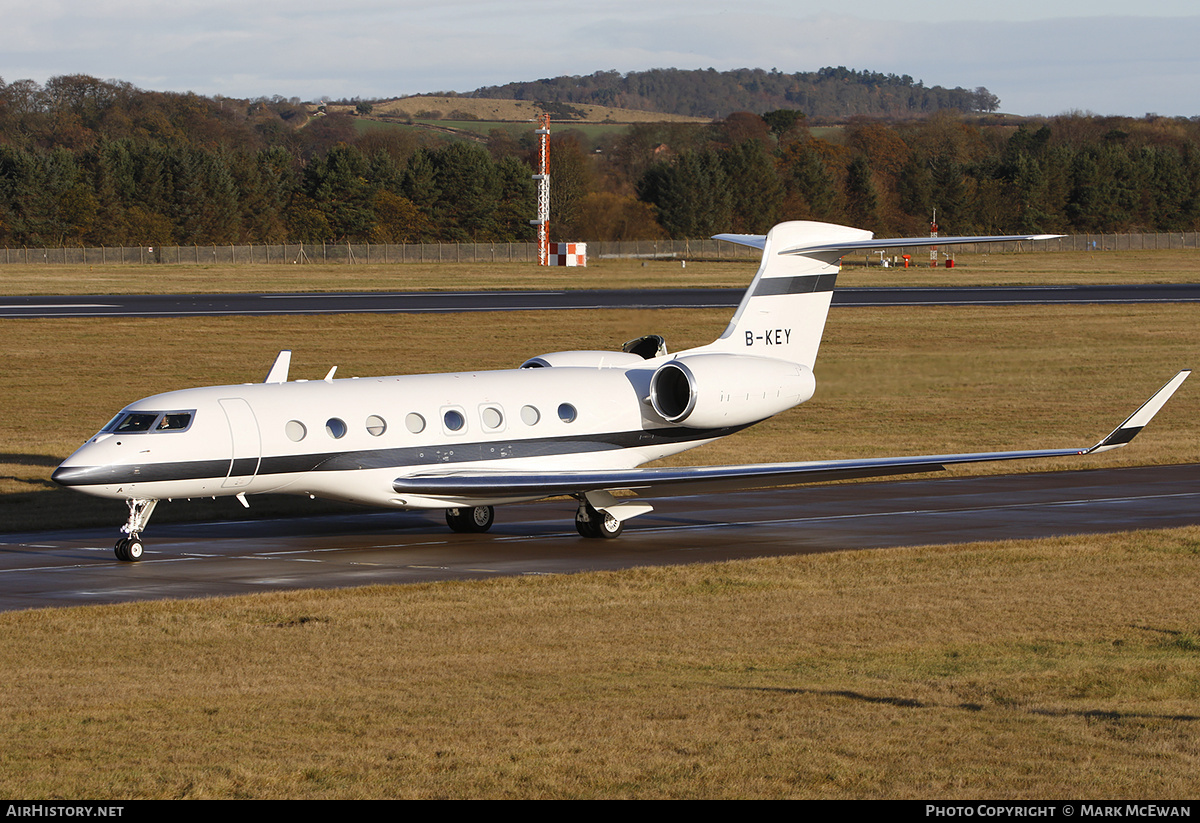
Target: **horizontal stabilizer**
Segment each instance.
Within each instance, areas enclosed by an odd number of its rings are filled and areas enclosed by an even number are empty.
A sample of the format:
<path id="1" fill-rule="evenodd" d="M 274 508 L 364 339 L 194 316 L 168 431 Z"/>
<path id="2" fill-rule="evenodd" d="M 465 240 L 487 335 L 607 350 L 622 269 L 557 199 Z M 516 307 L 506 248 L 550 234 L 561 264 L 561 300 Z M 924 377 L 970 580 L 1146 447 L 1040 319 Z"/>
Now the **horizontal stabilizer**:
<path id="1" fill-rule="evenodd" d="M 1030 235 L 976 236 L 888 238 L 874 238 L 866 240 L 844 240 L 832 242 L 817 242 L 792 246 L 777 252 L 783 255 L 805 255 L 835 252 L 848 253 L 852 251 L 891 248 L 974 244 L 1007 242 L 1040 241 L 1059 238 L 1064 235 L 1044 234 Z M 762 250 L 766 245 L 766 235 L 736 234 L 717 234 L 712 238 Z M 821 228 L 841 228 L 818 223 L 806 223 L 815 232 Z"/>
<path id="2" fill-rule="evenodd" d="M 862 241 L 853 241 L 807 246 L 800 246 L 780 251 L 780 254 L 806 255 L 816 253 L 835 251 L 848 252 L 852 251 L 890 248 L 955 245 L 1046 240 L 1058 238 L 1063 235 L 1013 235 L 1011 236 L 968 236 L 946 237 L 890 238 L 881 238 Z"/>
<path id="3" fill-rule="evenodd" d="M 765 246 L 766 240 L 766 235 L 738 234 L 727 234 L 715 234 L 712 239 L 725 241 L 762 250 Z"/>

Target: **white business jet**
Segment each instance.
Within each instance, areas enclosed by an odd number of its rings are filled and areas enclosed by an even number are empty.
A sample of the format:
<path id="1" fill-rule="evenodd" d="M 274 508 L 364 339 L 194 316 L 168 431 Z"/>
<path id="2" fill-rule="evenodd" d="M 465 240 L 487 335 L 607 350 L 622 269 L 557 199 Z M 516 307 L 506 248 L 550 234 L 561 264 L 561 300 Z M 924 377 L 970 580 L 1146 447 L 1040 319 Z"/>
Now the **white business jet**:
<path id="1" fill-rule="evenodd" d="M 481 533 L 491 526 L 496 505 L 563 495 L 577 499 L 576 527 L 582 537 L 617 537 L 628 519 L 653 509 L 645 500 L 613 493 L 647 496 L 762 487 L 939 470 L 952 464 L 1087 454 L 1126 445 L 1190 374 L 1182 370 L 1118 428 L 1094 446 L 1063 449 L 687 468 L 639 469 L 642 464 L 727 436 L 810 399 L 815 389 L 813 370 L 841 258 L 852 250 L 1042 239 L 1048 236 L 873 239 L 869 231 L 815 222 L 788 222 L 776 226 L 766 235 L 721 235 L 717 238 L 762 249 L 762 263 L 726 330 L 714 342 L 669 356 L 657 334 L 630 342 L 622 352 L 592 351 L 557 352 L 535 357 L 513 370 L 345 379 L 288 380 L 290 351 L 281 352 L 263 383 L 187 389 L 155 395 L 128 405 L 52 474 L 55 482 L 92 495 L 127 500 L 130 514 L 115 548 L 118 558 L 131 562 L 143 556 L 142 534 L 159 499 L 234 496 L 245 506 L 249 494 L 288 493 L 398 509 L 444 509 L 450 529 Z"/>

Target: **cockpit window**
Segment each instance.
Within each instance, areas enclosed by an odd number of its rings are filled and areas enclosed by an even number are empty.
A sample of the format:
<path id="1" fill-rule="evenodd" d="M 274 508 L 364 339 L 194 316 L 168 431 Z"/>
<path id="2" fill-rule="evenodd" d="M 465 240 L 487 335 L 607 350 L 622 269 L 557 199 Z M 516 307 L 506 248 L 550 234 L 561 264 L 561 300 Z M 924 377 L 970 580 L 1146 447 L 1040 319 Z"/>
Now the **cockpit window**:
<path id="1" fill-rule="evenodd" d="M 174 413 L 165 413 L 155 428 L 156 431 L 177 430 L 183 430 L 190 426 L 192 416 L 192 412 L 176 412 Z"/>
<path id="2" fill-rule="evenodd" d="M 135 433 L 148 431 L 153 425 L 158 416 L 156 413 L 131 413 L 126 415 L 118 422 L 113 431 L 119 434 Z"/>
<path id="3" fill-rule="evenodd" d="M 102 429 L 103 432 L 122 434 L 152 432 L 182 431 L 189 428 L 195 413 L 193 409 L 188 411 L 152 412 L 128 412 L 119 414 Z"/>

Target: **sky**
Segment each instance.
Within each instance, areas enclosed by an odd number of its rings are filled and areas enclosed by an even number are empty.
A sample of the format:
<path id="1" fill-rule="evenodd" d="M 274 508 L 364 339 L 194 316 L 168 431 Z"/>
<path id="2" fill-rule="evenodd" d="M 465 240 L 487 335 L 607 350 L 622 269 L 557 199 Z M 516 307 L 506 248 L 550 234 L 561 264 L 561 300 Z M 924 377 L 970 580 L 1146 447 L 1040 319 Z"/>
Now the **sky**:
<path id="1" fill-rule="evenodd" d="M 738 0 L 615 0 L 575 6 L 556 0 L 441 0 L 435 4 L 405 0 L 171 0 L 39 0 L 0 0 L 5 35 L 0 52 L 0 78 L 7 82 L 78 73 L 128 82 L 142 89 L 244 98 L 377 99 L 442 91 L 466 92 L 485 85 L 611 70 L 624 72 L 654 68 L 764 68 L 790 73 L 834 66 L 911 76 L 929 86 L 985 87 L 1000 98 L 1002 112 L 1051 115 L 1074 111 L 1106 115 L 1200 116 L 1200 18 L 1193 0 L 1159 0 L 1146 6 L 1113 0 L 957 0 L 953 3 L 904 5 L 893 0 Z"/>

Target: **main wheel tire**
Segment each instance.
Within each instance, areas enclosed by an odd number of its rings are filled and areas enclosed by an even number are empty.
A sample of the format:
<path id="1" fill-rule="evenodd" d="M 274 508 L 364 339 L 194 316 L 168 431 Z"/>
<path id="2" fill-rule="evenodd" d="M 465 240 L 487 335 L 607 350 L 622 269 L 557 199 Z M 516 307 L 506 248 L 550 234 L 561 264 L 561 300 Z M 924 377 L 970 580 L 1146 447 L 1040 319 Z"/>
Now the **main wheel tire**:
<path id="1" fill-rule="evenodd" d="M 619 536 L 623 530 L 623 523 L 611 514 L 599 511 L 589 505 L 584 511 L 583 507 L 577 512 L 575 522 L 578 533 L 585 538 L 605 538 L 610 539 Z"/>
<path id="2" fill-rule="evenodd" d="M 446 523 L 453 531 L 463 533 L 480 533 L 488 531 L 494 522 L 494 508 L 490 506 L 471 507 L 446 509 Z"/>
<path id="3" fill-rule="evenodd" d="M 471 509 L 467 513 L 471 531 L 480 533 L 488 531 L 491 527 L 494 521 L 494 508 L 490 506 L 478 506 Z"/>
<path id="4" fill-rule="evenodd" d="M 578 533 L 585 538 L 597 538 L 600 536 L 599 525 L 599 514 L 593 510 L 591 511 L 590 516 L 586 516 L 584 511 L 581 509 L 576 513 L 575 524 Z"/>
<path id="5" fill-rule="evenodd" d="M 623 522 L 619 520 L 611 514 L 605 512 L 599 514 L 597 521 L 598 536 L 603 538 L 610 539 L 618 537 L 623 532 Z"/>

